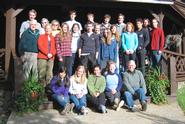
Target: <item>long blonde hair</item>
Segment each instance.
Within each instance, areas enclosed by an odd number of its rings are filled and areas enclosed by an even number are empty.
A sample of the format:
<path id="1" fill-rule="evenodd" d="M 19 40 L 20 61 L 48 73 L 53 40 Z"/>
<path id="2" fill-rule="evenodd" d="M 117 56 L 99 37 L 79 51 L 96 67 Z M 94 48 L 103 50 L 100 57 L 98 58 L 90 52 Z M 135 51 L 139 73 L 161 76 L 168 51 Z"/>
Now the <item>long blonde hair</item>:
<path id="1" fill-rule="evenodd" d="M 85 67 L 83 65 L 79 65 L 76 70 L 74 76 L 73 74 L 74 81 L 80 84 L 83 84 L 87 81 Z M 83 69 L 83 73 L 81 77 L 80 78 L 76 76 L 78 75 L 77 74 L 79 69 Z"/>
<path id="2" fill-rule="evenodd" d="M 103 38 L 102 39 L 103 43 L 105 43 L 109 45 L 113 42 L 112 41 L 111 36 L 112 38 L 111 31 L 109 29 L 105 29 L 103 32 Z M 107 31 L 107 34 L 105 34 L 106 32 L 104 31 Z"/>
<path id="3" fill-rule="evenodd" d="M 111 25 L 110 30 L 112 30 L 114 26 L 116 28 L 116 32 L 114 33 L 111 32 L 112 36 L 114 35 L 116 40 L 116 42 L 118 42 L 119 44 L 120 40 L 120 36 L 118 30 L 117 32 L 117 28 L 116 25 Z"/>
<path id="4" fill-rule="evenodd" d="M 61 25 L 61 29 L 59 35 L 60 33 L 60 41 L 62 42 L 64 38 L 68 38 L 67 37 L 71 38 L 70 42 L 72 39 L 72 38 L 71 34 L 69 30 L 69 25 L 66 23 L 62 23 Z M 63 29 L 64 26 L 67 26 L 67 32 L 64 32 Z"/>

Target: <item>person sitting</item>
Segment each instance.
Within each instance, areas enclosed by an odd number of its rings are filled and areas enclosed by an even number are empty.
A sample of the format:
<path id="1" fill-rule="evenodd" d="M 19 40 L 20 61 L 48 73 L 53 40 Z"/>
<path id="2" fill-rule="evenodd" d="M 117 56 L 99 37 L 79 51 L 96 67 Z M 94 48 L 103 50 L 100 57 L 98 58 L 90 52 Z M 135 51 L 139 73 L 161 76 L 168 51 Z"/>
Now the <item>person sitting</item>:
<path id="1" fill-rule="evenodd" d="M 50 84 L 51 84 L 51 88 L 52 92 L 53 92 L 52 97 L 63 109 L 63 111 L 59 112 L 63 115 L 67 114 L 68 113 L 73 110 L 74 104 L 72 103 L 71 105 L 69 102 L 69 98 L 68 91 L 69 93 L 70 80 L 67 74 L 66 73 L 66 69 L 64 67 L 60 67 L 58 73 L 58 75 L 54 76 L 51 81 Z"/>
<path id="2" fill-rule="evenodd" d="M 96 109 L 98 111 L 102 113 L 107 113 L 107 111 L 105 105 L 105 96 L 104 92 L 106 84 L 105 77 L 101 75 L 101 69 L 100 65 L 95 65 L 94 68 L 94 74 L 89 75 L 87 84 L 89 93 L 87 96 L 89 102 L 93 104 L 93 105 Z"/>
<path id="3" fill-rule="evenodd" d="M 146 87 L 145 80 L 141 71 L 135 69 L 136 67 L 135 61 L 134 60 L 130 60 L 128 63 L 128 69 L 124 74 L 124 85 L 126 89 L 125 93 L 124 94 L 125 99 L 126 103 L 127 104 L 129 109 L 133 112 L 137 111 L 137 109 L 135 105 L 134 104 L 134 98 L 139 98 L 140 104 L 141 102 L 142 110 L 142 111 L 146 111 L 147 108 L 146 97 L 145 95 L 147 91 L 146 92 Z"/>
<path id="4" fill-rule="evenodd" d="M 111 61 L 109 63 L 107 75 L 106 73 L 105 77 L 106 81 L 106 85 L 105 94 L 108 100 L 108 101 L 114 110 L 115 109 L 116 111 L 120 111 L 118 110 L 124 105 L 124 101 L 122 99 L 120 102 L 120 91 L 122 87 L 123 83 L 120 75 L 115 72 L 116 68 L 116 66 L 115 62 Z"/>
<path id="5" fill-rule="evenodd" d="M 72 102 L 73 103 L 75 104 L 75 108 L 76 110 L 79 114 L 83 114 L 83 115 L 88 113 L 88 111 L 86 107 L 87 105 L 86 101 L 87 87 L 87 80 L 85 71 L 85 67 L 83 65 L 79 65 L 77 68 L 77 69 L 74 75 L 72 76 L 71 76 L 70 80 L 71 82 L 69 90 L 70 94 L 70 98 Z"/>

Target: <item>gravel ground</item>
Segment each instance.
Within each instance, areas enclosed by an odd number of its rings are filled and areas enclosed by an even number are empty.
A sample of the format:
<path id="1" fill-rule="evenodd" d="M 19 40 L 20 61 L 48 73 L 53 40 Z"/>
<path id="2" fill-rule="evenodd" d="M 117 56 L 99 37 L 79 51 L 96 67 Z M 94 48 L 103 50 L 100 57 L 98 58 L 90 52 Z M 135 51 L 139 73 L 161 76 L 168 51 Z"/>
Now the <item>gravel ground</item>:
<path id="1" fill-rule="evenodd" d="M 13 112 L 12 113 L 8 120 L 7 124 L 137 124 L 185 124 L 185 118 L 184 114 L 181 110 L 177 104 L 175 97 L 170 97 L 169 99 L 169 103 L 165 105 L 160 105 L 148 104 L 148 108 L 146 112 L 139 112 L 131 113 L 133 112 L 128 112 L 126 108 L 122 108 L 119 112 L 109 109 L 107 114 L 102 114 L 94 112 L 93 111 L 89 109 L 89 113 L 87 115 L 83 115 L 71 114 L 64 116 L 60 115 L 57 110 L 51 109 L 38 112 L 37 113 L 27 114 L 21 117 L 17 115 Z"/>

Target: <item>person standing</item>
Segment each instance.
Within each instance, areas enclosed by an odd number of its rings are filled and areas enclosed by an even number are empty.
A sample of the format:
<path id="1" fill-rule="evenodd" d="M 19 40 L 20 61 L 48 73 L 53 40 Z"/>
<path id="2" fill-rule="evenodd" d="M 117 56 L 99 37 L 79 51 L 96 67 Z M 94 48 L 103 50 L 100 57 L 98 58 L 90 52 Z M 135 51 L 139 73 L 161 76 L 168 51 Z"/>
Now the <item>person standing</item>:
<path id="1" fill-rule="evenodd" d="M 95 64 L 96 66 L 96 62 L 98 58 L 99 41 L 97 35 L 93 32 L 93 28 L 94 28 L 93 24 L 89 22 L 88 24 L 87 22 L 87 28 L 86 26 L 87 32 L 83 33 L 80 38 L 78 50 L 79 52 L 79 56 L 81 63 L 82 64 L 84 65 L 86 69 L 88 69 L 91 73 L 92 71 L 92 69 Z"/>
<path id="2" fill-rule="evenodd" d="M 152 21 L 153 29 L 151 32 L 151 44 L 152 60 L 152 65 L 155 69 L 158 65 L 159 67 L 159 63 L 161 59 L 162 52 L 164 48 L 165 38 L 163 29 L 162 29 L 157 25 L 159 24 L 157 19 L 154 18 Z"/>
<path id="3" fill-rule="evenodd" d="M 20 56 L 21 56 L 21 59 L 23 63 L 23 67 L 24 77 L 26 79 L 28 79 L 31 72 L 32 71 L 36 77 L 37 78 L 38 78 L 37 63 L 38 48 L 37 43 L 39 35 L 39 31 L 36 27 L 37 25 L 37 21 L 35 20 L 31 20 L 33 21 L 29 21 L 30 26 L 29 27 L 26 31 L 25 30 L 21 36 L 20 41 L 20 42 L 18 47 Z"/>
<path id="4" fill-rule="evenodd" d="M 74 23 L 78 23 L 80 27 L 80 32 L 78 33 L 81 33 L 82 29 L 81 23 L 75 20 L 77 15 L 76 16 L 76 11 L 74 10 L 72 10 L 69 12 L 70 20 L 65 22 L 69 25 L 69 28 L 70 32 Z"/>
<path id="5" fill-rule="evenodd" d="M 41 29 L 40 34 L 45 34 L 45 27 L 48 23 L 49 25 L 49 20 L 46 18 L 42 18 L 41 21 Z"/>
<path id="6" fill-rule="evenodd" d="M 36 10 L 32 9 L 30 11 L 29 9 L 29 13 L 28 17 L 29 15 L 29 20 L 22 22 L 20 29 L 20 32 L 19 37 L 21 38 L 22 33 L 27 30 L 30 26 L 30 21 L 37 20 L 35 19 L 37 15 L 37 14 Z M 36 27 L 36 29 L 40 30 L 39 31 L 40 33 L 41 29 L 42 31 L 40 23 L 37 22 Z"/>
<path id="7" fill-rule="evenodd" d="M 136 33 L 138 37 L 138 46 L 136 52 L 138 62 L 137 62 L 139 66 L 138 66 L 145 77 L 145 60 L 146 48 L 149 43 L 149 34 L 147 30 L 143 28 L 143 20 L 141 18 L 137 18 L 139 19 L 136 19 L 137 30 Z"/>
<path id="8" fill-rule="evenodd" d="M 127 68 L 127 64 L 129 60 L 135 60 L 136 58 L 136 50 L 138 46 L 138 39 L 137 35 L 134 31 L 134 27 L 133 23 L 129 22 L 126 25 L 126 32 L 122 33 L 122 44 L 124 60 L 123 65 L 124 63 L 124 67 L 125 71 Z"/>
<path id="9" fill-rule="evenodd" d="M 126 29 L 126 24 L 124 23 L 125 17 L 122 13 L 119 13 L 118 16 L 118 23 L 116 25 L 117 30 L 120 36 L 122 35 L 122 34 Z"/>
<path id="10" fill-rule="evenodd" d="M 133 112 L 137 111 L 137 109 L 134 104 L 134 99 L 139 98 L 140 104 L 141 102 L 142 110 L 142 111 L 146 111 L 147 107 L 146 97 L 145 95 L 147 91 L 146 88 L 146 84 L 143 76 L 141 72 L 140 71 L 135 69 L 136 67 L 135 61 L 134 60 L 130 60 L 128 63 L 128 69 L 124 74 L 124 85 L 126 90 L 124 94 L 125 99 L 127 106 L 128 104 L 128 109 L 132 111 Z"/>
<path id="11" fill-rule="evenodd" d="M 51 25 L 49 24 L 48 23 L 45 27 L 45 34 L 39 36 L 38 43 L 38 51 L 39 49 L 38 58 L 38 74 L 39 82 L 43 84 L 45 86 L 50 83 L 50 81 L 53 76 L 53 70 L 54 60 L 56 52 L 55 42 L 54 38 L 51 33 L 52 29 L 51 30 Z"/>
<path id="12" fill-rule="evenodd" d="M 104 16 L 104 20 L 102 24 L 101 25 L 101 33 L 106 29 L 110 29 L 111 23 L 110 25 L 111 16 L 109 14 L 105 14 Z"/>
<path id="13" fill-rule="evenodd" d="M 69 32 L 69 27 L 67 23 L 62 23 L 61 28 L 61 29 L 60 33 L 55 36 L 56 47 L 58 59 L 59 60 L 59 64 L 60 68 L 62 66 L 66 67 L 67 71 L 67 73 L 70 77 L 72 74 L 72 52 L 71 48 L 72 38 L 70 30 Z"/>

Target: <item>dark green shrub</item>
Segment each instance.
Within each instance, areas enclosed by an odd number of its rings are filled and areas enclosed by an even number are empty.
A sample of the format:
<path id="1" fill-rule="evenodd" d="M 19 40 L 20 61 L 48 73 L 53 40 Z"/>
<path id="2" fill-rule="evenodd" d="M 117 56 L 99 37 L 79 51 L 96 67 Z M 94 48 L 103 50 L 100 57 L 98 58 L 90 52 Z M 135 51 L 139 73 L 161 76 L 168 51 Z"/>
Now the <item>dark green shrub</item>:
<path id="1" fill-rule="evenodd" d="M 39 106 L 43 103 L 44 97 L 44 89 L 43 85 L 40 84 L 37 80 L 36 76 L 32 73 L 31 73 L 29 77 L 24 83 L 19 95 L 16 98 L 15 103 L 16 111 L 20 113 L 26 113 L 38 111 Z"/>
<path id="2" fill-rule="evenodd" d="M 179 89 L 178 88 L 177 95 L 177 101 L 180 107 L 183 111 L 184 113 L 185 111 L 185 86 L 183 87 Z"/>
<path id="3" fill-rule="evenodd" d="M 155 68 L 157 69 L 150 68 L 146 77 L 146 83 L 149 94 L 151 97 L 152 102 L 155 104 L 163 104 L 167 103 L 167 89 L 169 86 L 169 82 L 168 78 L 164 74 L 160 72 L 160 68 Z"/>

